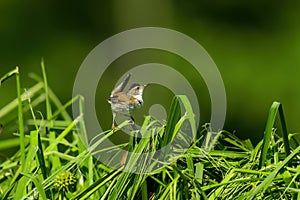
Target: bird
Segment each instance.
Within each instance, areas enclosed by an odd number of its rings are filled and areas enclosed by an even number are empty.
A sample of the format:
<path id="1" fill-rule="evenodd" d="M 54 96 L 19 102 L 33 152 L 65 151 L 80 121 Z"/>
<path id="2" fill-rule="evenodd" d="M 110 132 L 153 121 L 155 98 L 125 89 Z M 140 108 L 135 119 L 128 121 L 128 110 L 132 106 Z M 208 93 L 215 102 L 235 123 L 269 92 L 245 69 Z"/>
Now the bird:
<path id="1" fill-rule="evenodd" d="M 148 85 L 144 84 L 141 84 L 133 83 L 129 88 L 127 92 L 124 92 L 124 90 L 129 81 L 131 74 L 127 74 L 127 75 L 123 81 L 112 91 L 110 96 L 107 100 L 109 104 L 110 102 L 113 117 L 112 124 L 112 130 L 114 130 L 115 126 L 114 124 L 117 113 L 123 114 L 124 115 L 130 117 L 131 120 L 134 124 L 134 119 L 131 114 L 132 111 L 143 106 L 144 103 L 143 98 L 143 94 L 144 88 Z"/>

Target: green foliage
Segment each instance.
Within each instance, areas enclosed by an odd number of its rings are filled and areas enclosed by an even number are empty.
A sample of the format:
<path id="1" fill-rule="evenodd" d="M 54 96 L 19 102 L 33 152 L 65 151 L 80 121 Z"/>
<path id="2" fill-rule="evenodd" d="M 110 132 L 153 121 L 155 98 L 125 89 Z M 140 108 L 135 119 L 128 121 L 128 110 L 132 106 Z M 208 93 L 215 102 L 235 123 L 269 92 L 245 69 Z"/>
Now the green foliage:
<path id="1" fill-rule="evenodd" d="M 113 131 L 109 130 L 98 134 L 93 140 L 89 148 L 85 147 L 82 139 L 86 135 L 83 106 L 84 98 L 77 96 L 63 105 L 48 85 L 44 64 L 42 63 L 43 79 L 33 74 L 32 77 L 38 82 L 22 94 L 19 78 L 18 68 L 0 78 L 2 83 L 9 78 L 17 78 L 17 98 L 0 109 L 0 123 L 7 124 L 12 121 L 19 121 L 11 128 L 17 137 L 0 141 L 0 147 L 1 151 L 20 145 L 19 150 L 0 164 L 0 199 L 107 199 L 241 199 L 295 199 L 300 198 L 299 179 L 300 170 L 299 159 L 300 148 L 297 142 L 293 139 L 296 134 L 288 134 L 281 104 L 275 101 L 271 107 L 269 117 L 267 121 L 264 139 L 254 147 L 249 140 L 242 140 L 227 131 L 221 131 L 217 133 L 211 133 L 209 127 L 205 126 L 197 133 L 194 117 L 189 101 L 185 96 L 175 96 L 172 102 L 166 125 L 150 116 L 146 116 L 144 122 L 139 131 L 135 131 L 129 142 L 116 146 L 128 148 L 132 154 L 125 155 L 123 160 L 118 160 L 118 157 L 111 158 L 111 162 L 117 162 L 115 169 L 98 162 L 93 156 L 95 153 L 116 150 L 111 148 L 96 150 L 99 145 L 107 138 L 114 134 L 118 134 L 121 129 L 131 127 L 130 121 L 126 121 Z M 79 102 L 81 114 L 74 119 L 65 110 L 75 102 Z M 176 148 L 162 151 L 161 156 L 167 160 L 162 163 L 158 161 L 155 152 L 165 146 L 176 140 Z M 275 124 L 278 113 L 284 137 L 279 136 L 276 132 Z M 189 126 L 192 133 L 191 138 L 187 137 L 184 127 Z M 218 136 L 218 140 L 211 139 L 205 140 L 205 136 L 212 137 Z M 213 141 L 203 148 L 203 141 Z M 179 106 L 182 106 L 185 113 L 182 117 Z M 45 108 L 45 114 L 38 111 L 41 107 Z M 137 133 L 148 137 L 137 138 Z M 187 145 L 189 139 L 193 140 L 192 144 Z"/>

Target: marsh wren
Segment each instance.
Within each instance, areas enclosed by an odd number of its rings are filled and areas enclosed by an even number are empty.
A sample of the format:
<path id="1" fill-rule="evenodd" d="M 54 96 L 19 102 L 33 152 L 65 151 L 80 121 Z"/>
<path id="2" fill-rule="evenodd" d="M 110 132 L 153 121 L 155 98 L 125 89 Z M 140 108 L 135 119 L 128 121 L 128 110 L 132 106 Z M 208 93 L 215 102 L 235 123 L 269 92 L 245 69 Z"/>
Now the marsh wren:
<path id="1" fill-rule="evenodd" d="M 124 92 L 123 91 L 127 84 L 132 74 L 128 74 L 124 80 L 124 81 L 119 84 L 111 93 L 110 97 L 106 100 L 111 104 L 112 115 L 113 115 L 112 129 L 116 128 L 115 127 L 114 124 L 117 112 L 118 113 L 120 113 L 126 116 L 129 116 L 132 121 L 134 122 L 134 120 L 130 113 L 135 109 L 141 107 L 143 104 L 143 99 L 142 97 L 144 88 L 147 86 L 135 83 L 131 85 L 126 93 Z"/>

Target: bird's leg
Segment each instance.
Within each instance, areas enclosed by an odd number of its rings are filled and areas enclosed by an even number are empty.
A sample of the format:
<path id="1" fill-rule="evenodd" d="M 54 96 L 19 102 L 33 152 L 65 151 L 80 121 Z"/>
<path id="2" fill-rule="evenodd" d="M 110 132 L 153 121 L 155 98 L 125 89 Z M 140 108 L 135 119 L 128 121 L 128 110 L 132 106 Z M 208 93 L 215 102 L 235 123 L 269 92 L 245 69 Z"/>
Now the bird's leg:
<path id="1" fill-rule="evenodd" d="M 131 114 L 129 113 L 124 115 L 129 118 L 130 118 L 132 128 L 134 129 L 132 130 L 137 130 L 136 126 L 135 125 L 135 121 Z"/>
<path id="2" fill-rule="evenodd" d="M 133 129 L 134 130 L 138 130 L 136 126 L 135 125 L 135 121 L 133 117 L 131 116 L 133 115 L 129 115 L 130 119 L 132 123 L 132 125 L 131 125 Z"/>
<path id="3" fill-rule="evenodd" d="M 112 112 L 113 117 L 112 124 L 112 130 L 116 129 L 115 128 L 114 122 L 115 122 L 116 113 L 114 112 Z"/>
<path id="4" fill-rule="evenodd" d="M 127 159 L 128 155 L 128 151 L 125 151 L 122 155 L 121 160 L 121 164 L 122 166 L 126 164 Z"/>
<path id="5" fill-rule="evenodd" d="M 129 114 L 130 119 L 134 125 L 135 122 L 134 118 L 130 115 Z"/>

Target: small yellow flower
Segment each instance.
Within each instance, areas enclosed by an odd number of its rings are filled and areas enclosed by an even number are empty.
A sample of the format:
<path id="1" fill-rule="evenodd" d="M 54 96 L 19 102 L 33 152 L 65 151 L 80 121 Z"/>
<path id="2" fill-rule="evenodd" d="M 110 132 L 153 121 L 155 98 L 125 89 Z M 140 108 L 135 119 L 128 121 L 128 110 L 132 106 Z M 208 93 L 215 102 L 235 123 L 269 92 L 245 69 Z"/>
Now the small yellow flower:
<path id="1" fill-rule="evenodd" d="M 68 171 L 66 172 L 64 172 L 58 175 L 56 178 L 54 186 L 59 190 L 57 191 L 67 192 L 72 191 L 70 192 L 74 191 L 76 184 L 77 181 L 75 175 Z"/>

